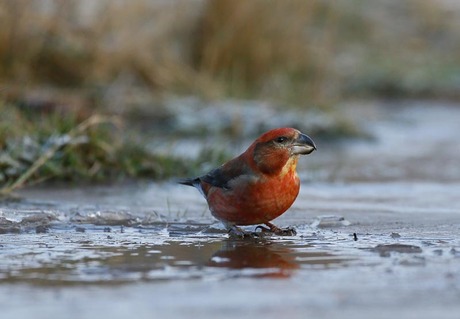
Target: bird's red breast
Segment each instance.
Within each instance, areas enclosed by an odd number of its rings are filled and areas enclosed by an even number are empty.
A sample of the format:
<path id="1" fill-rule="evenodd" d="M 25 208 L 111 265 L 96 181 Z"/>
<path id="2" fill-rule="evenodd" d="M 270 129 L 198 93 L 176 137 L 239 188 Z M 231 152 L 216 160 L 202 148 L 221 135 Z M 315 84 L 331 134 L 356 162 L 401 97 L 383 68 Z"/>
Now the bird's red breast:
<path id="1" fill-rule="evenodd" d="M 295 129 L 289 128 L 279 128 L 267 132 L 254 141 L 244 153 L 203 176 L 193 179 L 185 180 L 183 184 L 192 185 L 198 188 L 206 198 L 211 212 L 216 218 L 227 224 L 240 225 L 248 225 L 266 223 L 284 213 L 294 202 L 299 192 L 300 182 L 296 170 L 299 155 L 310 153 L 317 148 L 309 137 Z"/>

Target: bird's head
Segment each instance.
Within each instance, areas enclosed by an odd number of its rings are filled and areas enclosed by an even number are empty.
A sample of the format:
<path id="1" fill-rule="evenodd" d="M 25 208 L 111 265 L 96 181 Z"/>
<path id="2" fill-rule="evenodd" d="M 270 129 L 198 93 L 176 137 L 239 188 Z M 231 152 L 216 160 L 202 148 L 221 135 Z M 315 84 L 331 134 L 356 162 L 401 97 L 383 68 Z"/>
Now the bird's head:
<path id="1" fill-rule="evenodd" d="M 316 145 L 310 137 L 293 128 L 277 128 L 269 131 L 260 136 L 248 149 L 252 155 L 255 164 L 263 173 L 270 174 L 276 174 L 287 168 L 294 169 L 296 168 L 297 160 L 299 155 L 304 155 L 312 153 L 316 149 Z"/>

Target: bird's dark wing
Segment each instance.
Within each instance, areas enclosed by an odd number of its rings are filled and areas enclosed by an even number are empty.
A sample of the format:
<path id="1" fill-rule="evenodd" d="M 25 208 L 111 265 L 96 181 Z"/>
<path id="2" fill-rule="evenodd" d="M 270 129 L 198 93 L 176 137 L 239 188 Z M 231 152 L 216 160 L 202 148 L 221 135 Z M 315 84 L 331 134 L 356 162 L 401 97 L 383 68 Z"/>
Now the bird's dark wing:
<path id="1" fill-rule="evenodd" d="M 219 167 L 200 177 L 199 179 L 204 182 L 216 187 L 227 189 L 229 189 L 229 181 L 236 177 L 232 174 L 228 174 L 228 172 L 226 172 L 220 167 Z"/>
<path id="2" fill-rule="evenodd" d="M 193 186 L 199 189 L 203 189 L 201 184 L 203 182 L 211 186 L 226 189 L 231 189 L 230 182 L 235 179 L 242 177 L 248 177 L 253 174 L 249 167 L 243 161 L 238 158 L 236 158 L 219 167 L 212 170 L 206 174 L 202 176 L 194 178 L 183 179 L 177 182 L 186 185 Z M 206 193 L 207 191 L 203 192 Z"/>
<path id="3" fill-rule="evenodd" d="M 230 182 L 231 181 L 240 177 L 251 174 L 250 168 L 237 158 L 230 161 L 219 167 L 214 169 L 205 175 L 199 177 L 200 180 L 213 186 L 225 189 L 231 189 Z"/>

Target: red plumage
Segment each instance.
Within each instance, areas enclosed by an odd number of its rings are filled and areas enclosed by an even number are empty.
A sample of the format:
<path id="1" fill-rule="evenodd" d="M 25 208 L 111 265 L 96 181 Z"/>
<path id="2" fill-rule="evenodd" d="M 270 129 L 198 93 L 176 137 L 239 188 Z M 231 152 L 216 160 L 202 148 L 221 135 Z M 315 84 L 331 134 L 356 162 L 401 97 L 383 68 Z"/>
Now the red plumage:
<path id="1" fill-rule="evenodd" d="M 196 187 L 202 192 L 208 203 L 212 215 L 224 223 L 226 227 L 239 235 L 245 234 L 236 225 L 266 224 L 272 232 L 282 234 L 296 232 L 291 229 L 283 231 L 269 222 L 283 214 L 294 202 L 299 192 L 300 182 L 296 170 L 299 155 L 309 154 L 316 149 L 314 142 L 308 136 L 293 128 L 279 128 L 266 132 L 254 141 L 244 153 L 202 176 L 196 178 L 183 180 L 179 183 Z"/>

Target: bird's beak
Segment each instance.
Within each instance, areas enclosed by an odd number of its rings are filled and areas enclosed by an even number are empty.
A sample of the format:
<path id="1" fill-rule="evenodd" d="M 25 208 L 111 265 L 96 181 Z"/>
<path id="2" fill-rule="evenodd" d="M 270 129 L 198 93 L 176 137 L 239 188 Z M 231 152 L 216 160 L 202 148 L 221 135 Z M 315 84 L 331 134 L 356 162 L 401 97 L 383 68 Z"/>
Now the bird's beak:
<path id="1" fill-rule="evenodd" d="M 315 144 L 312 139 L 308 136 L 304 134 L 301 133 L 292 145 L 291 152 L 295 155 L 304 155 L 312 153 L 313 151 L 317 149 Z"/>

